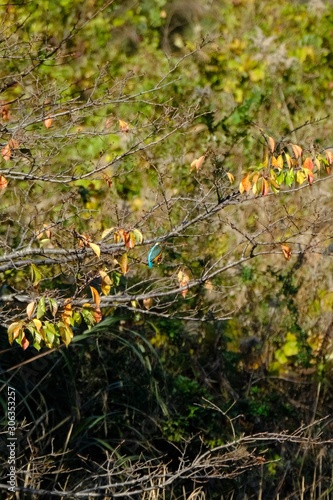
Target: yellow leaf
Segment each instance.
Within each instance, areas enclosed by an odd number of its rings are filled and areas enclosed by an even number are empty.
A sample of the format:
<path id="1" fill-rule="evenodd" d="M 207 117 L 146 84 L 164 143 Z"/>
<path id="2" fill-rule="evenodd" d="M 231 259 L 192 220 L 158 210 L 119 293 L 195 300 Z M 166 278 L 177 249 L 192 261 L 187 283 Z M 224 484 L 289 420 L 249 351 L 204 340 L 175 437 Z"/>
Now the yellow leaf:
<path id="1" fill-rule="evenodd" d="M 101 236 L 101 239 L 103 239 L 107 237 L 114 229 L 114 227 L 110 228 L 108 228 L 104 230 Z"/>
<path id="2" fill-rule="evenodd" d="M 94 287 L 90 286 L 90 288 L 92 295 L 94 303 L 97 307 L 99 307 L 101 299 L 99 294 L 97 290 Z"/>
<path id="3" fill-rule="evenodd" d="M 283 159 L 282 155 L 279 155 L 276 159 L 273 155 L 272 160 L 272 166 L 276 168 L 281 169 L 283 168 Z"/>
<path id="4" fill-rule="evenodd" d="M 192 172 L 195 168 L 197 172 L 198 172 L 201 167 L 205 159 L 205 154 L 197 159 L 193 160 L 190 166 L 190 171 Z"/>
<path id="5" fill-rule="evenodd" d="M 241 194 L 245 192 L 246 192 L 250 191 L 252 186 L 249 176 L 249 174 L 247 174 L 242 180 L 240 184 L 239 190 Z"/>
<path id="6" fill-rule="evenodd" d="M 100 247 L 96 244 L 89 242 L 88 244 L 89 246 L 97 256 L 99 259 L 100 257 Z"/>
<path id="7" fill-rule="evenodd" d="M 287 164 L 289 169 L 291 169 L 293 165 L 292 164 L 292 160 L 289 154 L 287 153 L 285 153 L 285 156 Z"/>
<path id="8" fill-rule="evenodd" d="M 121 270 L 124 275 L 128 272 L 129 268 L 128 263 L 128 258 L 127 253 L 124 253 L 118 261 L 120 265 Z"/>
<path id="9" fill-rule="evenodd" d="M 303 172 L 305 171 L 298 170 L 296 174 L 296 182 L 301 185 L 302 184 L 303 184 L 307 177 L 305 173 Z"/>
<path id="10" fill-rule="evenodd" d="M 101 277 L 102 281 L 101 288 L 103 295 L 109 295 L 111 289 L 112 281 L 108 274 L 104 271 L 102 269 L 99 273 Z"/>
<path id="11" fill-rule="evenodd" d="M 120 119 L 117 121 L 119 121 L 119 125 L 121 132 L 126 132 L 126 134 L 129 130 L 129 126 L 128 123 Z"/>
<path id="12" fill-rule="evenodd" d="M 232 173 L 228 172 L 225 174 L 227 175 L 230 182 L 231 183 L 233 183 L 235 179 L 234 175 Z"/>
<path id="13" fill-rule="evenodd" d="M 35 318 L 32 320 L 35 326 L 37 331 L 40 332 L 40 331 L 42 327 L 42 323 L 39 319 Z"/>

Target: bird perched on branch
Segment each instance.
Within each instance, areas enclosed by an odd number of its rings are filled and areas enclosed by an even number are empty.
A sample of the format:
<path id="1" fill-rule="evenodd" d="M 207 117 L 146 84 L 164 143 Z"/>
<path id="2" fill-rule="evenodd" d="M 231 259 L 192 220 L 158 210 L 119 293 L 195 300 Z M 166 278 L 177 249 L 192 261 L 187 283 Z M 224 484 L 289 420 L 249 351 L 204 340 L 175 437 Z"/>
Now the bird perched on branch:
<path id="1" fill-rule="evenodd" d="M 154 263 L 160 263 L 160 262 L 162 258 L 162 249 L 160 243 L 156 243 L 150 250 L 148 254 L 148 258 L 147 259 L 149 268 L 152 268 Z"/>

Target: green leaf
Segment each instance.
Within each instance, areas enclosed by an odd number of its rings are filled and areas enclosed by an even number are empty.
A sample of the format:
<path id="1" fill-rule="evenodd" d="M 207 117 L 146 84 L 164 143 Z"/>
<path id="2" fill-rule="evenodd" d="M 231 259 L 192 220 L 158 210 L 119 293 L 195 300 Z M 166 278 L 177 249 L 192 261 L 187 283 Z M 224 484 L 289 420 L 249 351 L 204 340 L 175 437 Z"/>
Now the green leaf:
<path id="1" fill-rule="evenodd" d="M 37 319 L 38 319 L 42 318 L 45 314 L 46 312 L 46 308 L 45 297 L 41 297 L 41 298 L 38 303 L 37 310 Z"/>

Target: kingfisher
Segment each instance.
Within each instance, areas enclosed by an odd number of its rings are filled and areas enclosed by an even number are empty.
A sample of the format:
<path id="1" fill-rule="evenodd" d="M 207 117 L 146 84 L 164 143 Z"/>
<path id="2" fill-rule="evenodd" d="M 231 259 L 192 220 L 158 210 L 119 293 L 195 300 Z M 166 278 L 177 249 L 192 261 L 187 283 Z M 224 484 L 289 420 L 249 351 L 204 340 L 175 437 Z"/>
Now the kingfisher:
<path id="1" fill-rule="evenodd" d="M 160 243 L 156 243 L 150 250 L 148 254 L 148 259 L 147 257 L 148 263 L 148 267 L 151 268 L 153 267 L 153 263 L 157 262 L 159 264 L 162 258 L 162 251 Z"/>

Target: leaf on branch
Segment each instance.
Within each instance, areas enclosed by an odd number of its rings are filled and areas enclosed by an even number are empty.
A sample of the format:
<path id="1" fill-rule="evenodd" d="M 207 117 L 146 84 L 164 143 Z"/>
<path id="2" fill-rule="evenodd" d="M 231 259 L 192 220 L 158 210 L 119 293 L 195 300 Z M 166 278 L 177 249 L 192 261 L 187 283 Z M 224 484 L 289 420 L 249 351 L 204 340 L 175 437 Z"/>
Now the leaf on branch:
<path id="1" fill-rule="evenodd" d="M 292 253 L 292 251 L 290 247 L 286 245 L 282 244 L 281 247 L 283 254 L 286 260 L 290 260 Z"/>
<path id="2" fill-rule="evenodd" d="M 275 151 L 275 147 L 276 147 L 275 141 L 272 137 L 268 137 L 268 144 L 270 152 L 273 153 Z"/>
<path id="3" fill-rule="evenodd" d="M 147 299 L 143 299 L 143 303 L 144 307 L 148 310 L 152 307 L 154 300 L 153 302 L 153 298 L 145 298 Z"/>
<path id="4" fill-rule="evenodd" d="M 138 244 L 142 244 L 143 240 L 143 236 L 140 230 L 136 229 L 134 229 L 133 232 L 135 239 L 136 243 Z"/>
<path id="5" fill-rule="evenodd" d="M 102 313 L 100 308 L 98 307 L 97 306 L 93 314 L 95 322 L 98 323 L 103 319 Z"/>
<path id="6" fill-rule="evenodd" d="M 45 297 L 41 297 L 39 301 L 38 300 L 37 311 L 36 315 L 38 319 L 42 318 L 45 314 L 46 312 L 46 308 Z"/>
<path id="7" fill-rule="evenodd" d="M 53 119 L 49 116 L 48 115 L 44 121 L 44 125 L 47 129 L 51 127 Z"/>
<path id="8" fill-rule="evenodd" d="M 125 132 L 125 133 L 129 132 L 129 127 L 128 123 L 120 119 L 117 121 L 119 121 L 119 125 L 120 129 L 121 132 Z"/>
<path id="9" fill-rule="evenodd" d="M 273 156 L 271 162 L 271 163 L 274 168 L 278 168 L 280 171 L 283 167 L 283 159 L 282 155 L 279 155 L 277 158 Z"/>
<path id="10" fill-rule="evenodd" d="M 195 168 L 197 172 L 198 172 L 202 166 L 203 163 L 205 159 L 205 154 L 197 159 L 193 160 L 190 166 L 190 172 L 192 172 Z"/>
<path id="11" fill-rule="evenodd" d="M 308 169 L 306 170 L 310 170 L 312 171 L 314 167 L 314 165 L 312 159 L 309 157 L 305 158 L 305 159 L 303 163 L 303 168 Z"/>
<path id="12" fill-rule="evenodd" d="M 285 156 L 288 167 L 290 170 L 293 167 L 292 160 L 289 154 L 287 153 L 285 153 Z"/>
<path id="13" fill-rule="evenodd" d="M 119 264 L 122 272 L 124 275 L 128 272 L 129 268 L 128 263 L 128 258 L 127 253 L 124 253 L 118 261 Z"/>
<path id="14" fill-rule="evenodd" d="M 34 287 L 37 287 L 42 278 L 42 275 L 38 269 L 34 264 L 31 264 L 31 279 Z"/>
<path id="15" fill-rule="evenodd" d="M 9 121 L 10 119 L 10 114 L 9 105 L 3 101 L 1 101 L 0 104 L 1 108 L 0 106 L 1 117 L 3 121 Z"/>
<path id="16" fill-rule="evenodd" d="M 304 183 L 307 177 L 304 171 L 302 170 L 298 170 L 296 174 L 296 182 L 301 185 Z"/>
<path id="17" fill-rule="evenodd" d="M 72 321 L 73 311 L 72 306 L 69 299 L 68 298 L 64 305 L 64 309 L 62 315 L 61 315 L 63 323 L 66 325 L 71 325 Z"/>
<path id="18" fill-rule="evenodd" d="M 231 183 L 233 183 L 235 180 L 235 178 L 233 174 L 229 172 L 226 172 L 226 176 L 227 175 L 230 182 Z"/>
<path id="19" fill-rule="evenodd" d="M 53 317 L 55 317 L 57 313 L 58 309 L 58 304 L 56 300 L 50 297 L 48 297 L 48 299 L 50 311 Z"/>
<path id="20" fill-rule="evenodd" d="M 100 246 L 94 243 L 90 242 L 89 241 L 88 245 L 93 251 L 97 256 L 99 259 L 100 257 L 100 252 L 101 254 Z"/>
<path id="21" fill-rule="evenodd" d="M 247 174 L 242 180 L 240 184 L 239 189 L 240 193 L 242 194 L 251 190 L 252 184 L 250 180 L 250 174 Z"/>
<path id="22" fill-rule="evenodd" d="M 25 350 L 29 347 L 30 343 L 26 337 L 27 336 L 23 335 L 21 341 L 21 346 L 23 350 Z"/>
<path id="23" fill-rule="evenodd" d="M 29 303 L 26 309 L 26 311 L 28 319 L 31 319 L 32 316 L 35 308 L 35 301 L 33 301 Z"/>
<path id="24" fill-rule="evenodd" d="M 41 332 L 42 327 L 42 323 L 39 319 L 35 318 L 31 321 L 33 321 L 34 326 L 39 334 L 40 330 Z"/>
<path id="25" fill-rule="evenodd" d="M 0 191 L 1 191 L 5 190 L 8 185 L 8 181 L 2 174 L 0 177 Z"/>
<path id="26" fill-rule="evenodd" d="M 104 179 L 106 182 L 109 188 L 111 188 L 113 183 L 112 178 L 107 174 L 103 172 L 102 174 Z"/>
<path id="27" fill-rule="evenodd" d="M 178 281 L 181 287 L 187 286 L 190 280 L 190 277 L 187 271 L 185 270 L 180 270 L 177 275 Z M 188 289 L 186 289 L 181 292 L 183 297 L 185 298 L 188 292 Z"/>
<path id="28" fill-rule="evenodd" d="M 290 143 L 292 144 L 290 144 L 292 148 L 296 159 L 300 158 L 302 156 L 302 152 L 303 152 L 301 147 L 297 145 Z"/>
<path id="29" fill-rule="evenodd" d="M 20 321 L 21 322 L 14 322 L 11 324 L 9 326 L 7 330 L 9 343 L 12 345 L 13 341 L 17 338 L 19 337 L 20 333 L 24 334 L 24 323 Z"/>
<path id="30" fill-rule="evenodd" d="M 333 163 L 333 153 L 329 150 L 324 151 L 326 152 L 326 158 L 329 165 L 332 165 Z"/>
<path id="31" fill-rule="evenodd" d="M 6 144 L 1 150 L 1 154 L 6 162 L 7 161 L 10 159 L 11 155 L 11 149 L 9 145 L 10 144 Z"/>
<path id="32" fill-rule="evenodd" d="M 90 288 L 92 295 L 93 301 L 97 308 L 99 307 L 101 299 L 99 294 L 97 290 L 94 287 L 90 286 Z"/>
<path id="33" fill-rule="evenodd" d="M 113 230 L 114 232 L 114 227 L 110 228 L 108 228 L 104 230 L 101 236 L 101 239 L 105 239 Z"/>
<path id="34" fill-rule="evenodd" d="M 102 270 L 100 270 L 99 273 L 101 277 L 102 282 L 101 287 L 102 294 L 106 296 L 109 295 L 111 289 L 112 283 L 112 281 L 106 271 Z"/>

